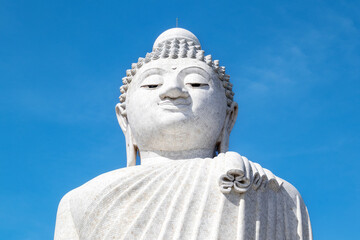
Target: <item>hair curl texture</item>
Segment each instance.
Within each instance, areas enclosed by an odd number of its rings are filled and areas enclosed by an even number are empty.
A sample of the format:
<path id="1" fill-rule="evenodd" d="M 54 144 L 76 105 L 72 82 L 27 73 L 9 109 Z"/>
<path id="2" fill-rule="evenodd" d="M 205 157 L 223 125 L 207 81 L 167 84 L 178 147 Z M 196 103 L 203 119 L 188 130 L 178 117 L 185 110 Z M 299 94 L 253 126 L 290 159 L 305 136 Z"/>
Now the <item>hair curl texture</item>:
<path id="1" fill-rule="evenodd" d="M 131 83 L 133 78 L 136 74 L 138 70 L 145 64 L 152 61 L 162 58 L 169 58 L 173 59 L 180 58 L 189 58 L 196 59 L 200 61 L 204 62 L 211 67 L 218 76 L 219 79 L 222 83 L 225 90 L 225 94 L 227 98 L 227 105 L 229 109 L 233 101 L 234 92 L 232 90 L 233 85 L 229 82 L 230 76 L 225 73 L 225 67 L 219 65 L 219 60 L 212 60 L 212 55 L 204 55 L 204 51 L 201 49 L 200 45 L 195 45 L 193 41 L 185 39 L 178 39 L 176 38 L 171 40 L 167 40 L 161 43 L 150 53 L 146 54 L 145 58 L 139 58 L 137 63 L 132 63 L 131 68 L 126 71 L 126 77 L 122 78 L 123 85 L 120 88 L 121 94 L 119 98 L 120 100 L 121 114 L 126 117 L 126 97 L 127 91 Z"/>

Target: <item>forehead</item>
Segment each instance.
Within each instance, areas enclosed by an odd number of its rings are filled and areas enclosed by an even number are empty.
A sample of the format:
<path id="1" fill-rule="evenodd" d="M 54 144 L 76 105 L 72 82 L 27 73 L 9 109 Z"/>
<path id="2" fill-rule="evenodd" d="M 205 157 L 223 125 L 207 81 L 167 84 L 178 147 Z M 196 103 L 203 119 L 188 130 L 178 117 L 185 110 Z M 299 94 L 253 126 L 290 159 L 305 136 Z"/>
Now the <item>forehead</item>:
<path id="1" fill-rule="evenodd" d="M 143 65 L 136 74 L 134 78 L 134 79 L 139 78 L 142 74 L 142 73 L 146 72 L 150 70 L 154 70 L 156 74 L 157 73 L 160 74 L 168 72 L 172 72 L 174 71 L 178 72 L 184 69 L 190 68 L 191 69 L 198 69 L 198 70 L 207 72 L 210 77 L 211 77 L 216 74 L 210 66 L 209 66 L 204 62 L 200 61 L 196 59 L 187 58 L 171 59 L 168 58 L 164 59 L 160 59 L 152 61 Z"/>

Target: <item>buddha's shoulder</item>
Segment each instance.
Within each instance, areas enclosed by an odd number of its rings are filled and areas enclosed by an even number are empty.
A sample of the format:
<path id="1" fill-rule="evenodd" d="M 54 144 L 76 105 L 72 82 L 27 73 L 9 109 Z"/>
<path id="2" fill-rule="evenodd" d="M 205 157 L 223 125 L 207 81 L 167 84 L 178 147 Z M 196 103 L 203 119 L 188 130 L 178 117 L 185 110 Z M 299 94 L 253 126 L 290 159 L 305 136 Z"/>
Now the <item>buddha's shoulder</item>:
<path id="1" fill-rule="evenodd" d="M 225 161 L 226 170 L 234 168 L 242 168 L 245 173 L 248 172 L 249 178 L 251 178 L 252 189 L 256 191 L 266 188 L 269 188 L 280 194 L 287 196 L 287 198 L 291 199 L 295 201 L 299 197 L 301 198 L 299 191 L 295 188 L 292 184 L 278 176 L 270 170 L 256 162 L 251 160 L 247 159 L 247 157 L 241 155 L 235 152 L 227 152 L 221 156 Z"/>
<path id="2" fill-rule="evenodd" d="M 301 196 L 299 192 L 296 187 L 292 185 L 292 184 L 285 180 L 281 179 L 283 182 L 281 189 L 283 192 L 287 192 L 285 193 L 294 200 L 296 200 L 296 198 Z"/>
<path id="3" fill-rule="evenodd" d="M 92 192 L 96 192 L 96 190 L 99 190 L 106 186 L 110 185 L 120 178 L 127 177 L 125 176 L 131 174 L 132 170 L 138 167 L 133 167 L 131 168 L 122 168 L 110 171 L 99 175 L 95 177 L 78 187 L 72 190 L 64 196 L 68 195 L 72 198 L 76 197 L 78 195 L 89 194 Z"/>
<path id="4" fill-rule="evenodd" d="M 59 204 L 58 212 L 70 213 L 74 220 L 75 224 L 80 221 L 82 217 L 91 204 L 97 201 L 100 197 L 105 195 L 109 192 L 117 188 L 120 193 L 125 186 L 124 181 L 133 177 L 135 177 L 141 172 L 146 172 L 146 170 L 149 170 L 149 167 L 139 166 L 134 166 L 132 167 L 122 168 L 108 172 L 102 174 L 92 179 L 80 186 L 70 191 L 63 196 Z"/>

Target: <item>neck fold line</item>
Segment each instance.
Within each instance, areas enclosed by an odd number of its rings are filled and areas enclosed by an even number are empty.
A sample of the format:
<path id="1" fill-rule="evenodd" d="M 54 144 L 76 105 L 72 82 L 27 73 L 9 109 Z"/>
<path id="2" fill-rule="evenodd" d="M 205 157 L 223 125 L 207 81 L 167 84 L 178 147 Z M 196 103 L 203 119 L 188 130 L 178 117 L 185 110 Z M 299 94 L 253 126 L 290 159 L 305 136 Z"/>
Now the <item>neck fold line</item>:
<path id="1" fill-rule="evenodd" d="M 192 150 L 176 151 L 140 151 L 141 166 L 142 165 L 147 165 L 157 163 L 162 163 L 179 160 L 193 159 L 196 158 L 212 158 L 216 155 L 215 154 L 213 149 L 190 149 Z"/>

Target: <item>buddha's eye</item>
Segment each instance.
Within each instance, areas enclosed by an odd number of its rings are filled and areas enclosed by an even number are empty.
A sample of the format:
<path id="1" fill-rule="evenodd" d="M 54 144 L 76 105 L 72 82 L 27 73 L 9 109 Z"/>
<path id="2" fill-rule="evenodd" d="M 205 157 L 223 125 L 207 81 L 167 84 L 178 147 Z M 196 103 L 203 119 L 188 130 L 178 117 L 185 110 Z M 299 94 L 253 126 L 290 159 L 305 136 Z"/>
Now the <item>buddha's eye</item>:
<path id="1" fill-rule="evenodd" d="M 144 85 L 140 86 L 143 88 L 150 89 L 155 89 L 159 87 L 160 86 L 162 85 L 159 84 L 150 84 L 146 85 Z"/>
<path id="2" fill-rule="evenodd" d="M 203 83 L 188 83 L 186 84 L 194 88 L 197 88 L 209 86 L 209 84 Z"/>
<path id="3" fill-rule="evenodd" d="M 184 83 L 187 87 L 191 88 L 195 88 L 203 89 L 209 87 L 209 81 L 201 75 L 197 73 L 191 73 L 187 75 L 186 76 L 184 79 Z"/>
<path id="4" fill-rule="evenodd" d="M 148 90 L 153 90 L 158 88 L 162 86 L 163 82 L 163 80 L 162 76 L 155 74 L 153 75 L 147 76 L 142 82 L 140 86 L 141 88 L 150 89 Z"/>

